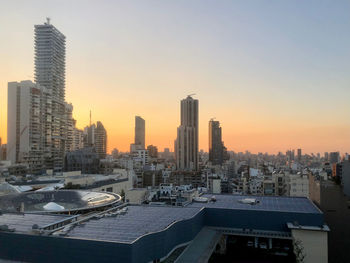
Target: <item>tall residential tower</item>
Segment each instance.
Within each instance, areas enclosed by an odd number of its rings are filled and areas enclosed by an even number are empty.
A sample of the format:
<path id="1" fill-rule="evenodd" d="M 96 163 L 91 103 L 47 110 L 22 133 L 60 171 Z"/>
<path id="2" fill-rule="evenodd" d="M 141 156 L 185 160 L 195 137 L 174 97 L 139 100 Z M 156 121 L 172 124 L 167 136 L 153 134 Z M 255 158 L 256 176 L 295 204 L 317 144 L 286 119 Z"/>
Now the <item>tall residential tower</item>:
<path id="1" fill-rule="evenodd" d="M 65 48 L 65 36 L 52 25 L 51 26 L 50 21 L 48 18 L 47 22 L 42 25 L 35 25 L 35 82 L 41 86 L 46 88 L 51 95 L 51 98 L 46 103 L 50 106 L 51 110 L 47 112 L 47 116 L 45 119 L 45 143 L 44 147 L 46 167 L 59 171 L 62 170 L 65 150 L 65 139 L 66 137 L 65 120 L 65 57 L 66 53 Z"/>
<path id="2" fill-rule="evenodd" d="M 198 170 L 198 100 L 194 99 L 190 95 L 186 98 L 181 101 L 181 124 L 177 130 L 177 138 L 175 141 L 175 155 L 177 167 L 178 170 Z"/>
<path id="3" fill-rule="evenodd" d="M 135 138 L 134 143 L 135 145 L 139 145 L 143 148 L 141 149 L 145 149 L 145 120 L 139 116 L 135 116 Z"/>
<path id="4" fill-rule="evenodd" d="M 100 121 L 97 121 L 95 132 L 95 148 L 98 155 L 100 159 L 102 159 L 106 158 L 107 150 L 107 132 L 103 125 Z"/>
<path id="5" fill-rule="evenodd" d="M 209 122 L 209 161 L 214 165 L 222 165 L 224 157 L 224 149 L 222 141 L 222 129 L 221 129 L 219 121 L 215 121 L 212 118 Z"/>

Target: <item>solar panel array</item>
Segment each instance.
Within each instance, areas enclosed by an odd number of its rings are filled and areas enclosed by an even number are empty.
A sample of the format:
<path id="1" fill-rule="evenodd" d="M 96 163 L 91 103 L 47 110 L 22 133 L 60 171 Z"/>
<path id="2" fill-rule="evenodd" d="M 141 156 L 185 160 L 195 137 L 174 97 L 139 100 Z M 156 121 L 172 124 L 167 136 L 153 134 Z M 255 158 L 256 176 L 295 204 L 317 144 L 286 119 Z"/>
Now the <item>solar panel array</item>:
<path id="1" fill-rule="evenodd" d="M 289 212 L 312 213 L 321 213 L 317 208 L 310 200 L 306 198 L 294 197 L 279 197 L 257 196 L 228 195 L 215 195 L 216 202 L 202 203 L 193 203 L 188 206 L 193 207 L 204 207 L 217 208 L 232 209 L 255 210 L 270 211 Z M 254 205 L 241 203 L 239 201 L 246 198 L 254 198 L 260 202 L 255 204 Z M 213 195 L 204 195 L 201 197 L 206 197 L 210 199 Z"/>
<path id="2" fill-rule="evenodd" d="M 82 225 L 77 226 L 70 231 L 68 235 L 70 237 L 86 239 L 103 240 L 131 243 L 132 242 L 141 236 L 149 233 L 161 231 L 174 222 L 191 218 L 197 214 L 200 210 L 200 208 L 187 208 L 140 206 L 128 206 L 128 210 L 126 214 L 113 217 L 105 217 L 98 219 L 90 220 Z"/>
<path id="3" fill-rule="evenodd" d="M 59 221 L 69 218 L 69 216 L 63 215 L 54 215 L 32 214 L 14 214 L 8 213 L 10 214 L 4 214 L 0 215 L 0 225 L 7 225 L 9 229 L 15 229 L 15 232 L 27 233 L 31 231 L 34 224 L 36 224 L 41 228 L 48 225 L 53 224 Z"/>

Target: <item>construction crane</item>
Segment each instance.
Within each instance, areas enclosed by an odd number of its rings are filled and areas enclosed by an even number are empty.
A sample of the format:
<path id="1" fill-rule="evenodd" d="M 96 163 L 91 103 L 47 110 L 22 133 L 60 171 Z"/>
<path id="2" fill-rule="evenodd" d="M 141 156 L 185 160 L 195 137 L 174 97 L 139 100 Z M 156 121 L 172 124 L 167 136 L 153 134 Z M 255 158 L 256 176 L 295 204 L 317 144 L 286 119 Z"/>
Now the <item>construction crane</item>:
<path id="1" fill-rule="evenodd" d="M 189 94 L 188 97 L 190 97 L 194 95 L 197 95 L 195 94 Z"/>

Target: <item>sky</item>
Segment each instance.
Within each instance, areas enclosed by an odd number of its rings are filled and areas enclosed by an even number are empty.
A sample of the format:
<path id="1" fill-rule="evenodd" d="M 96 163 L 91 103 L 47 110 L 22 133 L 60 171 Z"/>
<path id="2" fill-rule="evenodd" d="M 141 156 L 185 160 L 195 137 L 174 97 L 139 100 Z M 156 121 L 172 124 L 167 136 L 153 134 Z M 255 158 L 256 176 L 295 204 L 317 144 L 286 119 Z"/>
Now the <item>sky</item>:
<path id="1" fill-rule="evenodd" d="M 344 0 L 331 1 L 315 0 L 304 1 L 256 0 L 213 1 L 199 0 L 154 1 L 150 0 L 128 1 L 105 1 L 58 0 L 8 1 L 0 0 L 0 135 L 6 143 L 7 117 L 7 85 L 9 81 L 33 80 L 34 70 L 34 25 L 44 23 L 47 17 L 51 17 L 51 23 L 66 36 L 66 100 L 74 105 L 73 114 L 79 128 L 85 127 L 89 122 L 89 111 L 92 110 L 92 122 L 101 121 L 108 132 L 108 151 L 117 148 L 121 151 L 127 151 L 134 138 L 134 115 L 141 115 L 146 121 L 146 145 L 157 145 L 160 151 L 165 147 L 173 148 L 176 131 L 180 121 L 180 100 L 193 93 L 199 101 L 199 149 L 208 150 L 208 121 L 214 117 L 221 123 L 224 142 L 228 150 L 275 153 L 289 149 L 302 148 L 304 153 L 332 151 L 350 152 L 350 33 L 350 1 Z"/>

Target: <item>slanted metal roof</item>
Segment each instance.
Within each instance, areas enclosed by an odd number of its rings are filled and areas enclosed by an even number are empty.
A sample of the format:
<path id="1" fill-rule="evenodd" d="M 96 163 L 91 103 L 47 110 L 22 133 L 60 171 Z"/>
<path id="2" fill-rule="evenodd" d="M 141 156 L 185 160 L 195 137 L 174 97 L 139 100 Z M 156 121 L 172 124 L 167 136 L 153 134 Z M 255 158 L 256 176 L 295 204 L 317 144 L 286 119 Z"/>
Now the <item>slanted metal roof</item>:
<path id="1" fill-rule="evenodd" d="M 88 239 L 109 241 L 130 243 L 146 234 L 160 231 L 165 229 L 173 223 L 179 221 L 189 219 L 195 216 L 202 208 L 167 207 L 161 206 L 128 206 L 128 210 L 125 214 L 121 214 L 114 217 L 105 217 L 95 220 L 90 220 L 82 225 L 74 227 L 68 234 L 67 237 L 83 239 Z"/>

